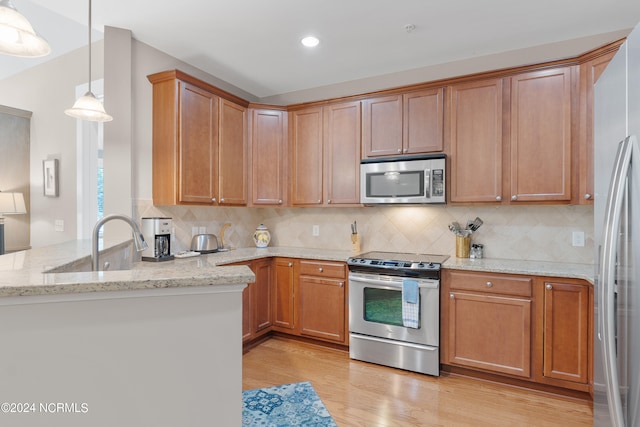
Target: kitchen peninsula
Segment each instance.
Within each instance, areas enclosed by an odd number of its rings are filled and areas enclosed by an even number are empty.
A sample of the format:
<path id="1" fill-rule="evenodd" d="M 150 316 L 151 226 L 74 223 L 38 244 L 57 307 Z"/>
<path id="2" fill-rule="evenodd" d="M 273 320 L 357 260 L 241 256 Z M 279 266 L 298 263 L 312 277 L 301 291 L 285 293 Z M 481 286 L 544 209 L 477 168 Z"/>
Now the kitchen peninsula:
<path id="1" fill-rule="evenodd" d="M 1 424 L 17 426 L 78 426 L 151 425 L 159 426 L 240 425 L 241 411 L 241 297 L 245 284 L 255 279 L 247 267 L 219 267 L 209 258 L 185 259 L 170 263 L 138 263 L 130 270 L 99 272 L 43 273 L 54 267 L 67 266 L 71 269 L 90 252 L 90 242 L 74 241 L 0 256 L 0 325 L 3 349 L 0 366 L 0 376 L 3 382 Z"/>

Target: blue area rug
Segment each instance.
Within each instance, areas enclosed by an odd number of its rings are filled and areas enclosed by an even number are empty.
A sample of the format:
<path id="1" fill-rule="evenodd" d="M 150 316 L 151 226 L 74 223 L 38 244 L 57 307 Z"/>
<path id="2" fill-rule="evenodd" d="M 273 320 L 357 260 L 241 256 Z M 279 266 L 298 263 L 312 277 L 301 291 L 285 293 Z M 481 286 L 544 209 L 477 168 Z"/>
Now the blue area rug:
<path id="1" fill-rule="evenodd" d="M 337 425 L 316 393 L 310 382 L 301 382 L 272 387 L 243 391 L 243 404 L 242 423 L 243 427 L 263 426 L 278 427 L 293 426 L 316 427 L 337 427 Z"/>

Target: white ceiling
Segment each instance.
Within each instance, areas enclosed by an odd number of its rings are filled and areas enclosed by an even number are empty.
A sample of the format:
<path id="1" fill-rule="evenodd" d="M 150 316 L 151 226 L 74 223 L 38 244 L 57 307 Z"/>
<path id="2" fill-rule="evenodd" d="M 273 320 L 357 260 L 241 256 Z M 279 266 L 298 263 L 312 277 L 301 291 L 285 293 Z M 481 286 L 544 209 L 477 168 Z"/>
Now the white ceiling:
<path id="1" fill-rule="evenodd" d="M 134 38 L 203 70 L 261 99 L 288 93 L 407 71 L 460 63 L 485 57 L 493 58 L 511 52 L 533 52 L 513 56 L 506 65 L 518 65 L 580 53 L 624 36 L 640 21 L 640 0 L 541 0 L 524 2 L 512 0 L 315 0 L 182 0 L 178 2 L 151 0 L 93 0 L 93 28 L 100 31 L 107 25 L 131 30 Z M 0 56 L 0 80 L 21 69 L 86 45 L 87 0 L 13 0 L 15 6 L 52 45 L 53 54 L 43 59 L 25 59 Z M 321 44 L 313 50 L 303 47 L 298 40 L 311 33 L 320 38 Z M 406 24 L 415 24 L 415 30 L 409 33 L 404 29 Z M 453 66 L 449 73 L 457 73 Z"/>

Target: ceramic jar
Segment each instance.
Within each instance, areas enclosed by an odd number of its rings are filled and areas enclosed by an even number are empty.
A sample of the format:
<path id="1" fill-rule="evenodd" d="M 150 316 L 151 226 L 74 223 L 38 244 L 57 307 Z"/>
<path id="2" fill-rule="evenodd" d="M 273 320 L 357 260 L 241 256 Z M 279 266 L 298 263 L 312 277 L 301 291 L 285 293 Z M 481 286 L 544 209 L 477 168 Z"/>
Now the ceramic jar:
<path id="1" fill-rule="evenodd" d="M 269 244 L 271 236 L 269 230 L 264 224 L 260 224 L 256 229 L 253 235 L 253 239 L 257 248 L 266 248 Z"/>

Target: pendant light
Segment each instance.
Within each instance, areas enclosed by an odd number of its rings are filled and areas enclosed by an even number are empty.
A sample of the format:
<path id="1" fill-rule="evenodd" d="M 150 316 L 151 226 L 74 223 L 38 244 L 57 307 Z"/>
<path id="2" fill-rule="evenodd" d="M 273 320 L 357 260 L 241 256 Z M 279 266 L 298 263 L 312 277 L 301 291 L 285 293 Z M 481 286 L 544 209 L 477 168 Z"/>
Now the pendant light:
<path id="1" fill-rule="evenodd" d="M 88 27 L 88 37 L 89 67 L 89 84 L 88 91 L 81 97 L 77 99 L 72 108 L 65 110 L 65 113 L 70 116 L 80 119 L 90 121 L 105 122 L 113 120 L 112 116 L 108 115 L 105 111 L 103 104 L 95 97 L 91 90 L 91 33 L 92 29 L 91 22 L 91 0 L 89 0 Z"/>
<path id="2" fill-rule="evenodd" d="M 49 43 L 36 33 L 27 19 L 17 11 L 11 0 L 0 0 L 0 53 L 22 57 L 39 57 L 48 55 L 51 50 Z"/>

